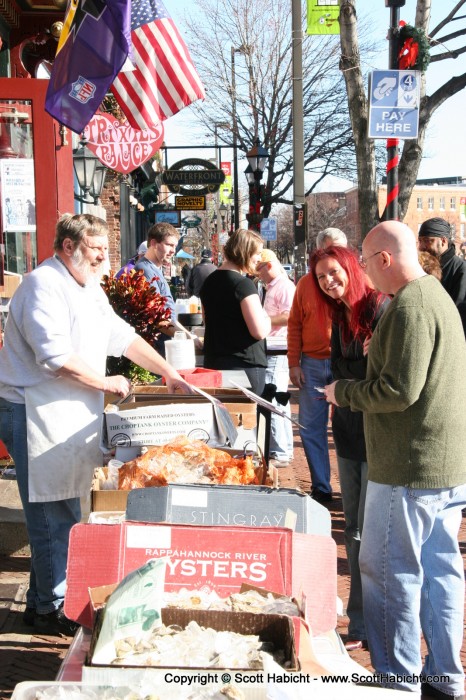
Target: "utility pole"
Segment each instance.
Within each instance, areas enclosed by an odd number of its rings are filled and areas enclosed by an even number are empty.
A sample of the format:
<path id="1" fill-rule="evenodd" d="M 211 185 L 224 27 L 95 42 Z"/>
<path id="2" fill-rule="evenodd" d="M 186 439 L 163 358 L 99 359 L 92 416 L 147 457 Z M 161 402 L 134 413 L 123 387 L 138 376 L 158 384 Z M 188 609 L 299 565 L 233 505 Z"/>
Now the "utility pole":
<path id="1" fill-rule="evenodd" d="M 233 159 L 233 183 L 234 205 L 234 230 L 238 229 L 241 225 L 239 211 L 239 195 L 238 172 L 238 130 L 236 104 L 236 84 L 235 61 L 235 53 L 246 55 L 249 51 L 249 46 L 242 45 L 238 47 L 231 46 L 231 86 L 232 108 L 232 125 Z"/>
<path id="2" fill-rule="evenodd" d="M 306 273 L 306 259 L 308 246 L 307 223 L 307 207 L 305 197 L 304 170 L 304 139 L 303 116 L 303 85 L 302 62 L 302 46 L 304 38 L 302 28 L 301 0 L 292 0 L 292 94 L 293 98 L 292 111 L 293 137 L 293 203 L 294 249 L 294 261 L 297 277 L 300 277 Z"/>

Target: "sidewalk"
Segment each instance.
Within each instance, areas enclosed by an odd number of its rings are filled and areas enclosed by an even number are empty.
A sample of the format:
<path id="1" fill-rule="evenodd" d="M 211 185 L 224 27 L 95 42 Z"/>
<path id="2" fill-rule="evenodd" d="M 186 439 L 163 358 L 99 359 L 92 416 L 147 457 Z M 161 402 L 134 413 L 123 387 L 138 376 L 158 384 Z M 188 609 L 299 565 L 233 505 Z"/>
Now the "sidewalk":
<path id="1" fill-rule="evenodd" d="M 1 540 L 6 527 L 1 516 L 5 512 L 4 505 L 13 512 L 17 522 L 8 525 L 18 530 L 18 550 L 0 555 L 0 700 L 10 698 L 15 685 L 21 681 L 32 680 L 41 681 L 54 680 L 71 640 L 46 636 L 34 636 L 31 629 L 22 625 L 22 614 L 28 577 L 29 557 L 21 533 L 21 517 L 20 504 L 16 508 L 13 497 L 14 485 L 0 478 L 0 522 Z M 334 500 L 328 505 L 332 520 L 332 533 L 337 545 L 338 567 L 338 593 L 345 609 L 349 590 L 349 575 L 343 537 L 344 523 L 333 441 L 330 441 L 330 451 Z M 308 493 L 310 489 L 309 471 L 299 437 L 296 431 L 295 436 L 295 457 L 291 465 L 280 469 L 280 482 L 282 486 L 292 488 L 299 487 Z M 350 653 L 353 660 L 372 671 L 368 650 L 358 650 Z M 466 517 L 463 516 L 460 537 L 463 556 L 466 561 Z M 345 641 L 347 629 L 347 618 L 341 615 L 338 619 L 337 630 Z M 466 641 L 462 652 L 463 666 L 466 666 Z"/>

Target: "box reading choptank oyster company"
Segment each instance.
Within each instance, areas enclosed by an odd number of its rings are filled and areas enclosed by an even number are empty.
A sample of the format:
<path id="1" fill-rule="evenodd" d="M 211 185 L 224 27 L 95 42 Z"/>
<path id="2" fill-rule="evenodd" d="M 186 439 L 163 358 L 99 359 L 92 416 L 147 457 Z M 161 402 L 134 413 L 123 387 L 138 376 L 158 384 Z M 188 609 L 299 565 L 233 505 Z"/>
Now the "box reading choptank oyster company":
<path id="1" fill-rule="evenodd" d="M 283 527 L 309 534 L 331 536 L 331 520 L 329 510 L 300 491 L 284 488 L 276 489 L 266 486 L 217 486 L 171 484 L 164 487 L 137 489 L 129 492 L 126 507 L 126 520 L 145 522 L 157 522 L 182 523 L 191 525 L 269 527 Z"/>
<path id="2" fill-rule="evenodd" d="M 130 406 L 124 408 L 116 405 L 107 406 L 103 415 L 102 432 L 102 444 L 104 449 L 122 447 L 166 444 L 179 435 L 186 435 L 209 441 L 209 444 L 225 444 L 225 436 L 220 435 L 213 406 L 208 401 L 200 399 L 196 402 L 183 403 L 178 396 L 176 401 L 171 398 L 166 398 L 149 405 L 143 405 L 136 408 Z"/>
<path id="3" fill-rule="evenodd" d="M 213 527 L 125 522 L 112 525 L 81 523 L 73 527 L 70 534 L 65 601 L 65 616 L 90 629 L 93 624 L 93 612 L 90 604 L 89 589 L 121 581 L 128 573 L 137 569 L 150 559 L 168 557 L 165 581 L 165 591 L 176 591 L 182 588 L 213 590 L 222 598 L 240 590 L 244 582 L 282 594 L 305 600 L 305 615 L 314 635 L 336 627 L 336 545 L 331 537 L 298 533 L 284 528 Z"/>
<path id="4" fill-rule="evenodd" d="M 217 387 L 206 387 L 203 391 L 212 397 L 217 399 L 223 403 L 227 408 L 235 427 L 242 427 L 249 430 L 256 428 L 256 403 L 245 395 L 241 390 L 235 388 Z M 123 399 L 119 400 L 118 405 L 122 408 L 134 408 L 152 404 L 161 399 L 165 399 L 170 396 L 175 396 L 178 401 L 182 398 L 184 402 L 195 403 L 199 402 L 200 398 L 199 394 L 186 395 L 182 396 L 169 394 L 167 386 L 141 385 L 134 387 L 133 391 Z"/>

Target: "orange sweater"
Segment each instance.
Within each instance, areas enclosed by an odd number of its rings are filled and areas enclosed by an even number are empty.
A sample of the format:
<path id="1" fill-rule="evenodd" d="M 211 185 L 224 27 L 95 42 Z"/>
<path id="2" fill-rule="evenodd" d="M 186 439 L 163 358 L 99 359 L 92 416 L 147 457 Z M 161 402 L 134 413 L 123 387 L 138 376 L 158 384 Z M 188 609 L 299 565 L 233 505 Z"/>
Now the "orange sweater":
<path id="1" fill-rule="evenodd" d="M 295 367 L 300 365 L 301 353 L 316 359 L 330 359 L 330 348 L 331 322 L 329 317 L 327 333 L 322 334 L 316 322 L 316 306 L 319 302 L 314 293 L 310 277 L 312 273 L 308 273 L 298 281 L 288 321 L 288 357 L 289 367 Z"/>

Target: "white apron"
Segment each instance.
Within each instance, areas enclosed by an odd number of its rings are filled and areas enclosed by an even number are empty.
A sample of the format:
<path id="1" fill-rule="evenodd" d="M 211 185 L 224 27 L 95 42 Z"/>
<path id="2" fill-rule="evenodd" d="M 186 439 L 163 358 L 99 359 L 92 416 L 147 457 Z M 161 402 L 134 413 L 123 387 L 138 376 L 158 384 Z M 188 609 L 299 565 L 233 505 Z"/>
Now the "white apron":
<path id="1" fill-rule="evenodd" d="M 83 386 L 74 381 L 60 377 L 25 389 L 25 399 L 27 422 L 29 472 L 29 502 L 43 502 L 59 500 L 75 497 L 88 497 L 94 468 L 102 465 L 102 454 L 99 448 L 99 433 L 103 407 L 103 393 Z"/>
<path id="2" fill-rule="evenodd" d="M 44 502 L 76 497 L 88 497 L 94 468 L 102 466 L 102 454 L 99 448 L 99 437 L 103 408 L 103 392 L 92 389 L 65 377 L 56 377 L 25 389 L 25 399 L 27 423 L 29 470 L 29 498 L 31 502 Z M 81 313 L 75 318 L 73 332 L 76 338 L 75 345 L 77 353 L 95 371 L 104 374 L 111 330 L 112 319 L 108 311 L 107 300 L 101 290 L 78 288 L 76 303 L 80 305 Z"/>

